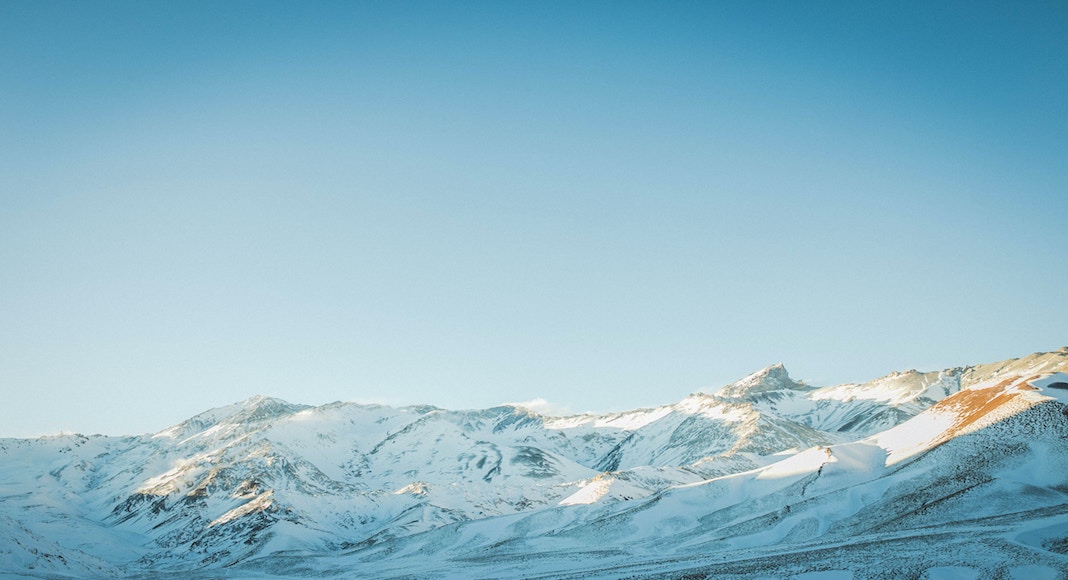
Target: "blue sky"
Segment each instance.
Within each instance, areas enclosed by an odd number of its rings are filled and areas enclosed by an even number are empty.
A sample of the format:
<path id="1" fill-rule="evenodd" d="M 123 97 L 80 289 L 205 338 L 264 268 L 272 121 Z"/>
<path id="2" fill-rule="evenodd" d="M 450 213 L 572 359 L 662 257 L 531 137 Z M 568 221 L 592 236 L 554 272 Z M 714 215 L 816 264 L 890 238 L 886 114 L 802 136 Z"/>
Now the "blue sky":
<path id="1" fill-rule="evenodd" d="M 1063 3 L 614 2 L 365 2 L 87 3 L 0 1 L 0 408 L 0 437 L 65 431 L 115 434 L 154 431 L 203 410 L 262 393 L 311 404 L 348 400 L 469 408 L 541 398 L 574 411 L 605 411 L 667 403 L 782 361 L 795 377 L 820 385 L 865 380 L 906 368 L 934 369 L 995 360 L 1067 345 L 1068 243 L 1068 10 Z"/>

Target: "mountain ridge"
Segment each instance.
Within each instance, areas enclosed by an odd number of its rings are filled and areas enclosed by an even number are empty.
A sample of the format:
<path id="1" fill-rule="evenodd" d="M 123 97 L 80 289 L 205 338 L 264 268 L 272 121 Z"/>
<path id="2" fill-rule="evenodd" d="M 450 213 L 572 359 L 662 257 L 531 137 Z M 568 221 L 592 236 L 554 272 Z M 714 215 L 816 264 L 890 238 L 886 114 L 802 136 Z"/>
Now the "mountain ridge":
<path id="1" fill-rule="evenodd" d="M 893 509 L 880 498 L 909 487 L 907 474 L 928 483 L 928 472 L 972 473 L 978 465 L 1017 458 L 1032 481 L 1004 472 L 975 472 L 974 477 L 1006 488 L 1052 520 L 1042 533 L 1016 525 L 1028 539 L 1038 533 L 1035 564 L 1055 571 L 1067 569 L 1060 555 L 1062 507 L 1068 513 L 1068 482 L 1038 472 L 1041 463 L 1068 466 L 1057 413 L 1068 417 L 1067 389 L 1068 348 L 999 362 L 933 371 L 892 373 L 865 383 L 816 388 L 792 379 L 782 364 L 770 365 L 712 393 L 696 392 L 673 404 L 618 413 L 549 416 L 515 405 L 456 411 L 427 406 L 395 407 L 338 402 L 310 407 L 260 395 L 207 411 L 152 434 L 120 437 L 71 435 L 34 439 L 0 439 L 0 532 L 0 573 L 97 577 L 201 570 L 240 575 L 446 575 L 451 566 L 497 576 L 523 576 L 517 558 L 544 545 L 588 555 L 582 538 L 643 561 L 611 557 L 611 566 L 638 571 L 678 557 L 700 569 L 693 546 L 764 553 L 776 545 L 796 548 L 815 538 L 841 542 L 834 529 L 855 529 L 857 512 Z M 561 556 L 542 565 L 547 574 L 584 574 L 598 567 Z M 945 450 L 947 466 L 931 466 L 922 458 L 947 444 L 974 450 L 986 463 Z M 1022 423 L 1039 436 L 1030 442 L 1019 429 L 1002 438 L 997 429 L 1044 412 L 1050 425 Z M 693 502 L 695 490 L 721 489 L 729 495 L 743 493 L 742 503 Z M 964 498 L 980 492 L 939 477 L 929 483 Z M 999 442 L 988 450 L 961 442 L 976 438 Z M 782 534 L 751 537 L 754 529 L 781 529 Z M 652 535 L 623 532 L 629 526 L 660 531 Z M 625 528 L 607 528 L 594 522 L 619 520 Z M 464 545 L 446 537 L 475 533 Z M 799 505 L 814 505 L 811 515 L 797 516 Z M 723 524 L 744 515 L 752 524 Z M 920 486 L 900 501 L 928 493 Z M 824 486 L 833 472 L 841 488 Z M 475 555 L 498 554 L 498 565 Z M 405 554 L 422 554 L 434 568 Z M 492 546 L 515 546 L 515 553 Z"/>

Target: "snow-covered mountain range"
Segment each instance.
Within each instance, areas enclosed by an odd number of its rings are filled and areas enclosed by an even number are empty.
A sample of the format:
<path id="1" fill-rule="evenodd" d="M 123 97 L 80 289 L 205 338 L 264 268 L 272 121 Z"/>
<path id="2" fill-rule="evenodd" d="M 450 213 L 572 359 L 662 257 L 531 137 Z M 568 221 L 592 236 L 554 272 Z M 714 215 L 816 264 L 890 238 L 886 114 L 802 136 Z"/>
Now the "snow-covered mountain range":
<path id="1" fill-rule="evenodd" d="M 513 405 L 469 411 L 340 403 L 312 407 L 261 396 L 205 412 L 154 434 L 122 437 L 67 435 L 30 439 L 0 439 L 0 575 L 35 577 L 266 577 L 275 576 L 398 577 L 792 577 L 975 577 L 1064 578 L 1068 573 L 1068 348 L 1005 361 L 932 372 L 901 371 L 861 384 L 815 388 L 792 379 L 781 365 L 770 366 L 712 393 L 696 393 L 674 404 L 613 414 L 552 417 Z"/>

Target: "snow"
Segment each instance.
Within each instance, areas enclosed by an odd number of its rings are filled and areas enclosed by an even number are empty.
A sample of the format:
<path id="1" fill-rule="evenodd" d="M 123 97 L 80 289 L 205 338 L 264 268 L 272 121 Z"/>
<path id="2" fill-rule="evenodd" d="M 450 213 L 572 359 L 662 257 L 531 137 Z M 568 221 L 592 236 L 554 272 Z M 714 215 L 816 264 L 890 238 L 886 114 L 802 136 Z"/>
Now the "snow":
<path id="1" fill-rule="evenodd" d="M 892 405 L 900 405 L 924 396 L 936 401 L 944 397 L 948 391 L 959 389 L 958 375 L 952 372 L 932 373 L 920 373 L 915 370 L 905 372 L 897 372 L 863 384 L 848 384 L 820 389 L 810 394 L 813 400 L 837 400 L 841 401 L 866 400 L 886 403 Z"/>
<path id="2" fill-rule="evenodd" d="M 1015 529 L 1006 533 L 1005 538 L 1011 541 L 1016 542 L 1035 549 L 1041 549 L 1052 542 L 1068 540 L 1068 516 L 1061 514 L 1057 515 L 1031 519 Z"/>
<path id="3" fill-rule="evenodd" d="M 552 418 L 545 424 L 548 429 L 574 429 L 580 427 L 609 428 L 632 431 L 642 428 L 670 414 L 674 409 L 670 406 L 663 406 L 652 409 L 645 409 L 623 413 L 604 415 L 582 415 L 567 417 Z"/>
<path id="4" fill-rule="evenodd" d="M 769 479 L 792 478 L 802 474 L 813 473 L 817 471 L 830 461 L 836 461 L 830 449 L 815 447 L 773 464 L 761 470 L 756 479 Z"/>
<path id="5" fill-rule="evenodd" d="M 980 576 L 980 571 L 974 567 L 956 566 L 943 566 L 941 567 L 934 567 L 927 570 L 925 574 L 920 578 L 927 580 L 977 580 Z"/>
<path id="6" fill-rule="evenodd" d="M 236 519 L 254 512 L 266 509 L 272 505 L 274 492 L 270 490 L 253 498 L 240 506 L 228 511 L 221 516 L 210 523 L 208 527 L 212 527 L 230 522 Z"/>
<path id="7" fill-rule="evenodd" d="M 902 424 L 870 439 L 889 453 L 885 465 L 893 465 L 916 455 L 932 447 L 939 437 L 951 429 L 955 423 L 957 417 L 952 414 L 928 410 L 928 411 Z"/>
<path id="8" fill-rule="evenodd" d="M 853 580 L 854 576 L 853 572 L 846 570 L 829 570 L 823 571 L 808 572 L 791 576 L 789 580 Z"/>
<path id="9" fill-rule="evenodd" d="M 1064 373 L 1052 373 L 1027 381 L 1031 386 L 1041 389 L 1042 395 L 1058 401 L 1068 405 L 1068 388 L 1055 388 L 1050 386 L 1054 384 L 1068 384 L 1068 374 Z"/>
<path id="10" fill-rule="evenodd" d="M 1027 565 L 1023 566 L 1016 566 L 1008 568 L 1009 577 L 1014 580 L 1057 580 L 1063 577 L 1063 574 L 1053 567 L 1040 565 Z"/>
<path id="11" fill-rule="evenodd" d="M 750 410 L 742 406 L 727 404 L 705 396 L 691 396 L 680 402 L 676 407 L 679 412 L 699 415 L 708 419 L 719 420 L 727 422 L 738 423 L 748 418 L 751 414 Z"/>
<path id="12" fill-rule="evenodd" d="M 696 394 L 670 405 L 621 413 L 550 418 L 513 407 L 466 411 L 337 403 L 311 408 L 261 396 L 212 410 L 150 436 L 125 438 L 68 436 L 0 442 L 0 573 L 87 577 L 150 576 L 157 572 L 254 577 L 568 577 L 718 576 L 829 579 L 880 574 L 891 560 L 906 577 L 1064 577 L 1067 558 L 1049 548 L 1068 537 L 1068 420 L 1063 413 L 1068 391 L 1051 385 L 1067 381 L 1068 352 L 932 373 L 895 373 L 866 384 L 814 389 L 793 381 L 779 364 L 757 372 L 718 394 Z"/>
<path id="13" fill-rule="evenodd" d="M 569 505 L 590 504 L 595 502 L 605 496 L 609 491 L 614 480 L 613 478 L 600 476 L 592 481 L 585 485 L 577 492 L 560 501 L 558 505 Z"/>

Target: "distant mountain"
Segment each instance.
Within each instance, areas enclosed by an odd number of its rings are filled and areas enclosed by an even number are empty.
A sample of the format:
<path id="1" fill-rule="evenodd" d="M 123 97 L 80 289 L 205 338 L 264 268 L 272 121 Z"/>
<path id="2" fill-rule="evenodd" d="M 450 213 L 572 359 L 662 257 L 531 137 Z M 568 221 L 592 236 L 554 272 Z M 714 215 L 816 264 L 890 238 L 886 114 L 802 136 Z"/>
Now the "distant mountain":
<path id="1" fill-rule="evenodd" d="M 460 412 L 427 406 L 397 408 L 341 402 L 312 408 L 262 396 L 208 411 L 154 434 L 134 437 L 70 436 L 0 440 L 0 574 L 42 577 L 188 576 L 471 577 L 750 577 L 842 572 L 867 577 L 951 573 L 1030 578 L 1068 575 L 1068 349 L 994 363 L 929 372 L 902 371 L 865 383 L 816 388 L 792 379 L 782 365 L 773 365 L 712 393 L 696 393 L 674 404 L 614 414 L 549 417 L 515 405 Z"/>

